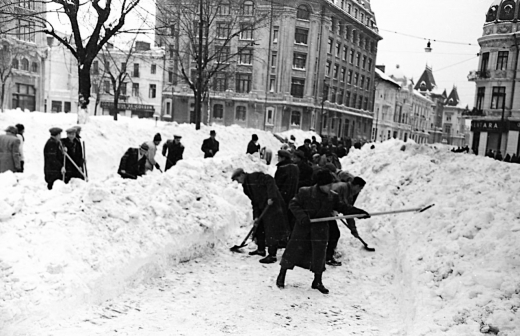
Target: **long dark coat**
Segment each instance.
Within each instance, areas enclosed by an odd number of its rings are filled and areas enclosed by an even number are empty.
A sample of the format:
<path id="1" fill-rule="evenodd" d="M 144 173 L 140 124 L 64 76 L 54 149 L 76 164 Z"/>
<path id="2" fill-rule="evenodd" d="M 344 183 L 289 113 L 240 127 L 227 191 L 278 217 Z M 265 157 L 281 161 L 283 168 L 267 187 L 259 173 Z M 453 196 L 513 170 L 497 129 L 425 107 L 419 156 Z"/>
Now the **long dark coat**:
<path id="1" fill-rule="evenodd" d="M 76 139 L 71 140 L 67 137 L 61 139 L 63 147 L 67 148 L 67 153 L 77 166 L 81 169 L 83 169 L 83 150 L 82 145 L 80 141 Z M 73 177 L 76 178 L 84 179 L 83 176 L 67 157 L 65 166 L 66 170 L 66 180 L 67 180 Z"/>
<path id="2" fill-rule="evenodd" d="M 217 140 L 210 137 L 210 138 L 204 140 L 201 149 L 204 153 L 204 158 L 207 158 L 214 157 L 219 150 L 219 143 Z M 209 151 L 211 150 L 212 152 Z"/>
<path id="3" fill-rule="evenodd" d="M 362 213 L 359 209 L 352 207 L 340 202 L 338 195 L 334 193 L 325 193 L 321 191 L 317 185 L 310 187 L 302 187 L 289 204 L 289 208 L 292 212 L 296 219 L 296 223 L 285 251 L 282 257 L 281 265 L 283 268 L 292 269 L 295 265 L 307 269 L 315 273 L 322 273 L 325 269 L 326 250 L 329 238 L 329 222 L 310 223 L 310 219 L 327 217 L 331 216 L 333 210 L 346 214 Z"/>
<path id="4" fill-rule="evenodd" d="M 50 186 L 56 180 L 62 178 L 61 170 L 63 166 L 63 148 L 61 142 L 52 137 L 45 143 L 44 149 L 44 170 L 45 180 Z"/>
<path id="5" fill-rule="evenodd" d="M 139 160 L 139 149 L 135 148 L 129 148 L 125 153 L 121 159 L 119 168 L 118 173 L 122 178 L 126 178 L 135 179 L 139 176 L 145 175 L 145 167 L 147 156 L 143 155 Z M 125 173 L 122 172 L 124 169 Z"/>
<path id="6" fill-rule="evenodd" d="M 301 151 L 305 154 L 304 155 L 308 161 L 312 161 L 312 150 L 311 148 L 304 145 L 297 147 L 297 150 Z"/>
<path id="7" fill-rule="evenodd" d="M 260 145 L 255 143 L 252 139 L 248 144 L 246 152 L 246 154 L 253 154 L 260 151 Z"/>
<path id="8" fill-rule="evenodd" d="M 274 177 L 276 185 L 281 194 L 285 204 L 288 204 L 292 198 L 296 195 L 298 189 L 299 175 L 299 171 L 298 166 L 294 164 L 289 161 L 282 161 L 277 164 L 278 167 Z"/>
<path id="9" fill-rule="evenodd" d="M 259 172 L 247 173 L 243 185 L 244 193 L 250 198 L 253 209 L 253 217 L 258 218 L 261 214 L 267 205 L 267 200 L 272 199 L 273 203 L 266 212 L 262 219 L 262 222 L 264 226 L 267 246 L 272 246 L 276 245 L 287 237 L 288 230 L 287 215 L 285 210 L 286 206 L 273 178 L 269 175 Z"/>
<path id="10" fill-rule="evenodd" d="M 299 171 L 299 176 L 298 189 L 305 186 L 312 186 L 313 184 L 313 174 L 314 172 L 312 168 L 309 163 L 303 160 L 297 164 Z"/>
<path id="11" fill-rule="evenodd" d="M 167 159 L 166 163 L 165 170 L 166 171 L 176 164 L 178 161 L 183 159 L 184 146 L 180 143 L 175 143 L 175 141 L 169 140 L 163 145 L 162 154 L 164 157 L 165 155 Z"/>

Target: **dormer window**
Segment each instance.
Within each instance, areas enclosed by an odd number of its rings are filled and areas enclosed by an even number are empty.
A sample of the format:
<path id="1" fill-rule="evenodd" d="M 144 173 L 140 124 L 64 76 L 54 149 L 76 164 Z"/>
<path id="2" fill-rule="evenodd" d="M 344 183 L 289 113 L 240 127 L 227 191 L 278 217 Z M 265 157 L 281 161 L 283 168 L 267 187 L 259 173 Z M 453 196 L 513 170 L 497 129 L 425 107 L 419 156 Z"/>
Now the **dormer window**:
<path id="1" fill-rule="evenodd" d="M 486 22 L 491 22 L 495 20 L 496 20 L 497 16 L 497 12 L 498 6 L 497 7 L 496 5 L 491 7 L 486 15 Z"/>
<path id="2" fill-rule="evenodd" d="M 507 0 L 502 3 L 502 6 L 499 15 L 499 19 L 502 20 L 513 20 L 514 18 L 515 6 L 515 2 L 512 0 Z"/>
<path id="3" fill-rule="evenodd" d="M 297 9 L 297 19 L 305 20 L 309 20 L 310 18 L 310 12 L 309 8 L 305 5 L 299 5 Z"/>

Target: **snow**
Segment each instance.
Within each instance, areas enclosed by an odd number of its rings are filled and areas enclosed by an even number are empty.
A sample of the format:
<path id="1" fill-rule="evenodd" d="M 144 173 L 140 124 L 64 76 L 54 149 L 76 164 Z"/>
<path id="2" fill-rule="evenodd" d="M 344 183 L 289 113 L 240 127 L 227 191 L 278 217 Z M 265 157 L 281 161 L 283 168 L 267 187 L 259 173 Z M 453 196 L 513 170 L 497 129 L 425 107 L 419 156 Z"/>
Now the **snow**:
<path id="1" fill-rule="evenodd" d="M 119 331 L 127 335 L 163 335 L 226 334 L 263 335 L 267 329 L 283 335 L 300 335 L 323 332 L 332 335 L 477 335 L 486 330 L 499 330 L 502 336 L 520 335 L 520 251 L 520 194 L 520 165 L 499 162 L 485 157 L 450 152 L 447 147 L 419 145 L 409 141 L 401 152 L 402 142 L 395 140 L 355 149 L 341 161 L 344 169 L 368 181 L 355 206 L 374 212 L 419 207 L 435 202 L 435 206 L 425 212 L 378 216 L 357 222 L 361 237 L 377 251 L 369 254 L 343 229 L 337 252 L 344 266 L 326 269 L 323 282 L 332 292 L 327 297 L 309 288 L 312 277 L 307 270 L 289 271 L 284 291 L 274 286 L 278 265 L 260 265 L 257 258 L 229 253 L 229 247 L 242 241 L 252 222 L 250 203 L 238 184 L 230 181 L 231 171 L 237 167 L 274 173 L 274 163 L 268 167 L 257 157 L 244 154 L 252 133 L 258 134 L 260 144 L 275 151 L 281 143 L 268 132 L 237 127 L 203 126 L 199 132 L 191 125 L 136 119 L 121 118 L 116 123 L 108 117 L 91 117 L 81 132 L 86 143 L 90 183 L 74 180 L 66 186 L 60 182 L 49 192 L 43 180 L 43 148 L 51 126 L 66 128 L 75 124 L 76 115 L 9 112 L 0 115 L 0 128 L 21 122 L 26 128 L 26 174 L 0 173 L 0 335 L 106 335 Z M 155 171 L 135 181 L 120 179 L 116 173 L 120 157 L 127 148 L 149 140 L 159 131 L 165 139 L 179 133 L 186 148 L 183 161 L 164 174 Z M 221 150 L 214 159 L 203 159 L 200 145 L 211 129 L 216 130 Z M 294 134 L 298 145 L 313 134 L 297 130 L 283 133 L 284 138 Z M 158 161 L 164 168 L 164 158 L 158 154 Z"/>

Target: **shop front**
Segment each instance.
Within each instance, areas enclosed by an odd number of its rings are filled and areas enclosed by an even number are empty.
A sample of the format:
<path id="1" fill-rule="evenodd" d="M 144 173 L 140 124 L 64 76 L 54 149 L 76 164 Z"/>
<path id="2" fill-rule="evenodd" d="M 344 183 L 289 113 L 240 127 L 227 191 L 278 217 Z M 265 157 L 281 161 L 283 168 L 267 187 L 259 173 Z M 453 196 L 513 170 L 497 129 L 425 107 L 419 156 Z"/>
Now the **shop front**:
<path id="1" fill-rule="evenodd" d="M 494 152 L 500 151 L 503 156 L 507 154 L 519 154 L 519 143 L 520 121 L 508 120 L 472 120 L 471 125 L 471 148 L 479 155 L 485 155 L 490 149 Z"/>
<path id="2" fill-rule="evenodd" d="M 155 109 L 153 105 L 144 104 L 140 104 L 126 103 L 120 102 L 122 103 L 118 103 L 118 109 L 119 113 L 123 111 L 130 111 L 130 113 L 127 112 L 127 116 L 133 117 L 144 118 L 153 118 L 154 113 Z M 102 101 L 99 106 L 105 110 L 112 111 L 114 107 L 113 102 L 106 101 Z"/>

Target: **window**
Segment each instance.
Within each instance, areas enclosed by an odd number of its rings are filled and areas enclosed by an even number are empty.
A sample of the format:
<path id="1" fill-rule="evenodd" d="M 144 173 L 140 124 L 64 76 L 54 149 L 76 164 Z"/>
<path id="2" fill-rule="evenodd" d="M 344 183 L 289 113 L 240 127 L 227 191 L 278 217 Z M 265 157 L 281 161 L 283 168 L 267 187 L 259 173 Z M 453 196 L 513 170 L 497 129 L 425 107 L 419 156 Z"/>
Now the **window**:
<path id="1" fill-rule="evenodd" d="M 324 84 L 323 89 L 322 97 L 323 101 L 325 101 L 329 99 L 329 86 L 328 84 Z"/>
<path id="2" fill-rule="evenodd" d="M 236 92 L 241 93 L 249 93 L 251 90 L 251 74 L 246 74 L 242 73 L 237 75 L 236 84 Z"/>
<path id="3" fill-rule="evenodd" d="M 343 51 L 342 60 L 345 61 L 347 60 L 348 48 L 345 44 L 343 47 Z"/>
<path id="4" fill-rule="evenodd" d="M 354 93 L 352 96 L 352 100 L 350 105 L 348 105 L 352 107 L 355 108 L 357 99 L 357 94 Z"/>
<path id="5" fill-rule="evenodd" d="M 229 52 L 230 49 L 229 46 L 220 46 L 217 52 L 217 62 L 220 63 L 228 63 L 230 57 Z"/>
<path id="6" fill-rule="evenodd" d="M 272 108 L 268 108 L 266 112 L 266 119 L 265 121 L 266 125 L 274 125 L 275 115 L 275 110 Z"/>
<path id="7" fill-rule="evenodd" d="M 296 78 L 292 78 L 291 85 L 291 94 L 293 97 L 302 98 L 303 98 L 304 94 L 305 81 L 304 79 Z"/>
<path id="8" fill-rule="evenodd" d="M 25 58 L 23 58 L 21 62 L 21 70 L 28 71 L 29 71 L 29 61 Z"/>
<path id="9" fill-rule="evenodd" d="M 274 68 L 276 67 L 277 63 L 277 52 L 275 51 L 273 51 L 271 55 L 271 67 Z"/>
<path id="10" fill-rule="evenodd" d="M 91 69 L 92 75 L 98 75 L 99 73 L 99 66 L 98 61 L 93 61 Z"/>
<path id="11" fill-rule="evenodd" d="M 477 90 L 476 110 L 481 110 L 483 109 L 483 105 L 485 94 L 485 87 L 480 87 Z"/>
<path id="12" fill-rule="evenodd" d="M 35 23 L 31 21 L 25 20 L 17 20 L 16 23 L 17 23 L 17 27 L 16 27 L 14 32 L 17 39 L 29 42 L 35 42 Z"/>
<path id="13" fill-rule="evenodd" d="M 356 7 L 354 10 L 354 16 L 357 20 L 358 16 L 358 10 Z"/>
<path id="14" fill-rule="evenodd" d="M 251 49 L 244 49 L 239 52 L 239 64 L 246 65 L 251 65 L 252 63 L 253 50 Z"/>
<path id="15" fill-rule="evenodd" d="M 133 83 L 132 86 L 132 96 L 137 97 L 139 96 L 139 83 Z"/>
<path id="16" fill-rule="evenodd" d="M 352 70 L 348 70 L 348 74 L 347 81 L 348 84 L 352 84 L 352 78 L 353 72 Z"/>
<path id="17" fill-rule="evenodd" d="M 363 108 L 364 110 L 368 110 L 368 98 L 366 97 L 365 96 L 363 104 Z M 366 130 L 365 131 L 366 133 Z"/>
<path id="18" fill-rule="evenodd" d="M 253 1 L 248 1 L 244 1 L 244 2 L 242 6 L 242 15 L 245 15 L 250 16 L 254 14 L 254 5 Z"/>
<path id="19" fill-rule="evenodd" d="M 350 106 L 350 93 L 351 95 L 350 91 L 347 91 L 345 97 L 345 104 L 347 107 Z"/>
<path id="20" fill-rule="evenodd" d="M 38 72 L 38 63 L 34 62 L 33 62 L 31 66 L 31 72 L 35 72 L 34 73 Z"/>
<path id="21" fill-rule="evenodd" d="M 507 69 L 508 55 L 509 52 L 507 51 L 499 51 L 498 54 L 496 70 L 505 70 Z"/>
<path id="22" fill-rule="evenodd" d="M 346 73 L 346 68 L 344 67 L 341 68 L 340 81 L 343 82 L 345 81 Z"/>
<path id="23" fill-rule="evenodd" d="M 337 42 L 336 45 L 336 52 L 335 56 L 339 58 L 341 53 L 341 43 Z"/>
<path id="24" fill-rule="evenodd" d="M 333 39 L 329 38 L 328 42 L 328 46 L 327 50 L 328 54 L 332 54 L 333 46 Z"/>
<path id="25" fill-rule="evenodd" d="M 149 87 L 149 98 L 156 98 L 156 84 L 150 84 Z"/>
<path id="26" fill-rule="evenodd" d="M 64 111 L 65 113 L 69 113 L 71 110 L 71 102 L 64 102 Z"/>
<path id="27" fill-rule="evenodd" d="M 120 88 L 120 95 L 126 96 L 127 94 L 127 83 L 121 83 Z"/>
<path id="28" fill-rule="evenodd" d="M 237 106 L 236 108 L 236 112 L 235 119 L 236 121 L 240 121 L 245 122 L 246 120 L 246 107 L 244 106 Z"/>
<path id="29" fill-rule="evenodd" d="M 333 74 L 333 78 L 336 79 L 338 78 L 339 70 L 339 66 L 340 65 L 336 64 L 334 66 Z"/>
<path id="30" fill-rule="evenodd" d="M 306 67 L 306 61 L 307 55 L 302 53 L 294 53 L 293 60 L 293 68 L 299 69 L 303 69 L 303 71 Z"/>
<path id="31" fill-rule="evenodd" d="M 309 20 L 310 18 L 310 13 L 309 8 L 305 5 L 299 5 L 297 9 L 297 19 L 305 20 Z"/>
<path id="32" fill-rule="evenodd" d="M 223 92 L 227 90 L 228 88 L 227 81 L 227 77 L 225 73 L 224 73 L 218 72 L 220 73 L 216 73 L 214 77 L 214 88 L 213 86 L 214 91 L 221 92 Z"/>
<path id="33" fill-rule="evenodd" d="M 253 26 L 250 24 L 241 24 L 240 29 L 241 29 L 240 34 L 240 39 L 245 40 L 252 40 L 253 38 Z"/>
<path id="34" fill-rule="evenodd" d="M 360 13 L 360 21 L 363 22 L 364 20 L 364 14 L 362 13 Z"/>
<path id="35" fill-rule="evenodd" d="M 213 107 L 213 118 L 216 119 L 223 119 L 224 109 L 222 104 L 214 104 Z"/>
<path id="36" fill-rule="evenodd" d="M 275 76 L 271 76 L 270 78 L 269 87 L 270 92 L 275 92 L 276 88 L 276 78 Z"/>
<path id="37" fill-rule="evenodd" d="M 359 87 L 362 88 L 364 88 L 365 80 L 365 76 L 361 75 L 360 79 L 360 83 Z"/>
<path id="38" fill-rule="evenodd" d="M 173 83 L 174 79 L 174 74 L 172 69 L 169 69 L 168 72 L 168 83 L 171 83 L 169 84 Z"/>
<path id="39" fill-rule="evenodd" d="M 295 31 L 295 43 L 307 45 L 308 37 L 308 30 L 306 29 L 296 28 Z"/>
<path id="40" fill-rule="evenodd" d="M 219 22 L 218 24 L 217 22 L 216 33 L 217 38 L 226 38 L 230 36 L 230 28 L 228 23 L 223 22 Z"/>
<path id="41" fill-rule="evenodd" d="M 338 93 L 337 102 L 338 104 L 343 105 L 344 91 L 344 89 L 339 89 Z"/>
<path id="42" fill-rule="evenodd" d="M 62 102 L 60 101 L 52 101 L 51 104 L 51 111 L 57 113 L 62 112 Z"/>
<path id="43" fill-rule="evenodd" d="M 152 64 L 151 67 L 151 74 L 156 74 L 156 64 Z"/>
<path id="44" fill-rule="evenodd" d="M 106 60 L 104 60 L 104 70 L 108 72 L 110 72 L 110 62 Z"/>
<path id="45" fill-rule="evenodd" d="M 174 57 L 174 47 L 173 45 L 169 45 L 168 50 L 170 60 L 171 59 Z"/>
<path id="46" fill-rule="evenodd" d="M 371 88 L 370 87 L 370 82 L 371 82 L 370 78 L 367 77 L 366 80 L 366 89 L 368 92 Z"/>
<path id="47" fill-rule="evenodd" d="M 15 57 L 12 61 L 12 67 L 15 69 L 19 69 L 19 62 Z"/>
<path id="48" fill-rule="evenodd" d="M 354 59 L 355 55 L 354 57 L 354 52 L 351 48 L 350 53 L 350 58 L 349 63 L 352 64 L 354 63 Z"/>
<path id="49" fill-rule="evenodd" d="M 372 70 L 372 59 L 370 58 L 369 57 L 368 62 L 367 70 L 370 71 Z"/>
<path id="50" fill-rule="evenodd" d="M 347 8 L 347 13 L 350 14 L 351 14 L 351 11 L 352 7 L 350 3 L 348 3 Z"/>
<path id="51" fill-rule="evenodd" d="M 219 7 L 218 10 L 218 14 L 221 15 L 229 15 L 230 13 L 230 6 L 228 2 L 222 2 Z"/>
<path id="52" fill-rule="evenodd" d="M 489 52 L 484 52 L 486 53 L 482 53 L 481 63 L 480 70 L 481 73 L 485 73 L 488 69 L 489 57 Z"/>
<path id="53" fill-rule="evenodd" d="M 356 53 L 355 62 L 355 64 L 358 68 L 360 65 L 360 53 Z"/>
<path id="54" fill-rule="evenodd" d="M 354 86 L 358 86 L 359 73 L 358 75 L 357 71 L 355 74 L 354 72 Z"/>
<path id="55" fill-rule="evenodd" d="M 357 107 L 358 109 L 362 109 L 362 106 L 363 98 L 360 94 L 358 97 L 358 102 Z"/>
<path id="56" fill-rule="evenodd" d="M 505 87 L 493 87 L 492 90 L 492 94 L 491 109 L 500 109 L 504 106 L 505 100 Z"/>
<path id="57" fill-rule="evenodd" d="M 104 80 L 103 82 L 104 92 L 106 93 L 110 93 L 110 87 L 111 89 L 110 81 L 108 80 Z"/>
<path id="58" fill-rule="evenodd" d="M 165 115 L 171 116 L 171 102 L 166 102 L 166 108 Z"/>
<path id="59" fill-rule="evenodd" d="M 301 125 L 301 113 L 302 112 L 293 110 L 292 112 L 291 110 L 291 126 L 295 126 L 300 127 Z"/>
<path id="60" fill-rule="evenodd" d="M 331 103 L 335 103 L 336 102 L 337 94 L 337 89 L 336 87 L 332 87 L 331 90 L 330 101 Z"/>
<path id="61" fill-rule="evenodd" d="M 278 41 L 279 29 L 278 27 L 274 27 L 273 30 L 272 41 L 273 43 L 277 43 Z"/>
<path id="62" fill-rule="evenodd" d="M 133 77 L 138 77 L 136 78 L 140 77 L 139 74 L 139 65 L 138 63 L 134 63 L 133 70 Z"/>
<path id="63" fill-rule="evenodd" d="M 367 58 L 365 55 L 363 55 L 362 60 L 362 69 L 365 69 L 366 68 Z"/>
<path id="64" fill-rule="evenodd" d="M 326 66 L 326 70 L 325 74 L 326 76 L 330 76 L 331 70 L 331 62 L 329 61 L 327 61 Z"/>

